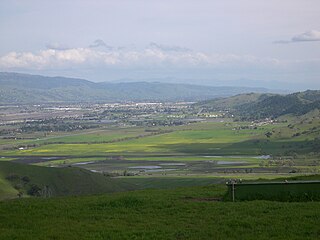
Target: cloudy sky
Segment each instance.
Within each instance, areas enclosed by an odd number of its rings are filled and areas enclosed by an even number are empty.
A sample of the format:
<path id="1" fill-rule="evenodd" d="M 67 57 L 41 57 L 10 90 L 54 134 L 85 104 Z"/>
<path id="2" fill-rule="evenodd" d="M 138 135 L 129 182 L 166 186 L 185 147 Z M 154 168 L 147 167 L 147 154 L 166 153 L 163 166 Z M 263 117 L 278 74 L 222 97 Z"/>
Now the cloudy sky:
<path id="1" fill-rule="evenodd" d="M 302 89 L 320 89 L 320 0 L 314 0 L 179 0 L 54 0 L 27 0 L 0 0 L 0 71 L 11 71 L 56 76 L 55 75 L 85 78 L 94 81 L 135 80 L 143 80 L 192 83 L 218 85 L 262 86 L 275 88 Z"/>

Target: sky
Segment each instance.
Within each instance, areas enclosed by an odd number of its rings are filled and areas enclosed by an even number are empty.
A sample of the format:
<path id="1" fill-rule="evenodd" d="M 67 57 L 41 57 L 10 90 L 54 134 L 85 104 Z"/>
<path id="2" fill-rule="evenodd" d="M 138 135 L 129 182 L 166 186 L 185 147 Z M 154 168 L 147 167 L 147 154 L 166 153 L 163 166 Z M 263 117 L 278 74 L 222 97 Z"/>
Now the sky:
<path id="1" fill-rule="evenodd" d="M 53 1 L 45 0 L 0 0 L 0 71 L 83 78 L 93 81 L 152 81 L 181 82 L 195 84 L 218 85 L 253 86 L 286 89 L 320 89 L 320 0 L 160 0 L 57 0 Z"/>

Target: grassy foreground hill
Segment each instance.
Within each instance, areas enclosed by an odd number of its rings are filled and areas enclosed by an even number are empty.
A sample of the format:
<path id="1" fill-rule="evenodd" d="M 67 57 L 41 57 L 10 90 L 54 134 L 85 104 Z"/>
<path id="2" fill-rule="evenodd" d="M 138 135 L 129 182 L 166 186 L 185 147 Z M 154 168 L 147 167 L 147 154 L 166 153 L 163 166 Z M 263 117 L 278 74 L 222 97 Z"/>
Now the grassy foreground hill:
<path id="1" fill-rule="evenodd" d="M 172 190 L 147 190 L 96 196 L 51 198 L 47 199 L 33 198 L 19 199 L 0 202 L 0 239 L 96 239 L 191 239 L 315 239 L 319 239 L 320 233 L 319 225 L 320 209 L 320 202 L 280 202 L 262 201 L 228 202 L 216 201 L 226 192 L 225 185 L 213 185 L 205 187 L 179 188 Z"/>
<path id="2" fill-rule="evenodd" d="M 2 161 L 0 164 L 0 199 L 17 198 L 19 191 L 24 196 L 38 196 L 47 197 L 73 195 L 83 195 L 107 193 L 121 191 L 130 190 L 132 186 L 128 183 L 121 183 L 114 180 L 101 174 L 91 172 L 85 169 L 69 167 L 65 168 L 50 168 Z"/>

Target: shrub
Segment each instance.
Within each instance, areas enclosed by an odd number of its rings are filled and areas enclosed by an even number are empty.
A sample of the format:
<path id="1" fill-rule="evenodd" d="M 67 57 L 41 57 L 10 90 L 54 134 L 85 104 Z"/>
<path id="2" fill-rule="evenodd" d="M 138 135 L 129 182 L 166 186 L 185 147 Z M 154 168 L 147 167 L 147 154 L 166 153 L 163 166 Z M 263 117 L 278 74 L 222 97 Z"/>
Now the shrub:
<path id="1" fill-rule="evenodd" d="M 31 196 L 37 196 L 37 197 L 41 196 L 41 188 L 38 186 L 34 184 L 33 183 L 27 193 Z"/>

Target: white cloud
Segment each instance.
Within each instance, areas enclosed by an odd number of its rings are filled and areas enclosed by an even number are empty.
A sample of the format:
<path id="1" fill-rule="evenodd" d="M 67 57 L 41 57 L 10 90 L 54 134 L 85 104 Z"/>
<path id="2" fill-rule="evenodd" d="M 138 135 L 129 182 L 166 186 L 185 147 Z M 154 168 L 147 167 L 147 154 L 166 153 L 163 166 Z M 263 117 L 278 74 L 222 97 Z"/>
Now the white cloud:
<path id="1" fill-rule="evenodd" d="M 292 39 L 293 42 L 311 41 L 320 41 L 320 31 L 314 30 L 310 30 L 312 31 L 305 32 L 301 34 L 294 36 Z"/>
<path id="2" fill-rule="evenodd" d="M 275 41 L 274 43 L 286 44 L 290 43 L 301 42 L 309 42 L 320 41 L 320 31 L 315 30 L 311 30 L 297 35 L 291 38 L 291 40 L 285 40 Z"/>
<path id="3" fill-rule="evenodd" d="M 50 43 L 46 45 L 47 50 L 48 49 L 61 50 L 66 50 L 71 48 L 67 46 L 62 44 L 56 43 Z"/>
<path id="4" fill-rule="evenodd" d="M 122 47 L 113 47 L 107 46 L 101 39 L 89 47 L 85 48 L 71 48 L 67 49 L 59 48 L 52 48 L 35 52 L 23 52 L 19 53 L 15 52 L 11 52 L 1 57 L 0 58 L 0 68 L 5 69 L 23 68 L 28 69 L 52 69 L 82 67 L 91 67 L 89 68 L 101 67 L 146 68 L 154 67 L 187 68 L 192 67 L 201 68 L 206 67 L 210 68 L 229 65 L 234 66 L 255 65 L 278 65 L 279 61 L 275 59 L 260 59 L 253 56 L 226 54 L 211 54 L 193 51 L 189 49 L 176 46 L 169 46 L 152 43 L 145 48 L 141 49 Z"/>

